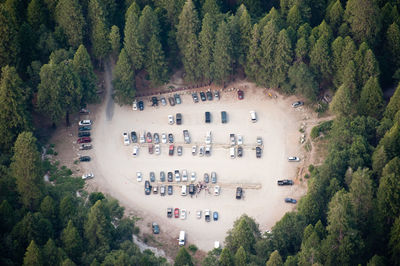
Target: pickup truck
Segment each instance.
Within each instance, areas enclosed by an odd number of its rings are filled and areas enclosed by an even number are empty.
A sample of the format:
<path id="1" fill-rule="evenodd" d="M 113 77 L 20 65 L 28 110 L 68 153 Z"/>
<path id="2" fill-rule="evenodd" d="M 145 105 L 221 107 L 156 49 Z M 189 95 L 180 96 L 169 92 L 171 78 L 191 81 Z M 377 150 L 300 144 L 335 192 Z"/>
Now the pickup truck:
<path id="1" fill-rule="evenodd" d="M 205 219 L 206 222 L 210 222 L 210 215 L 211 217 L 210 213 L 210 209 L 209 211 L 208 209 L 204 211 L 204 215 Z"/>
<path id="2" fill-rule="evenodd" d="M 283 179 L 285 180 L 278 180 L 277 183 L 279 186 L 289 185 L 293 185 L 293 181 L 288 179 Z"/>
<path id="3" fill-rule="evenodd" d="M 87 150 L 92 149 L 92 144 L 82 144 L 79 146 L 79 150 Z"/>

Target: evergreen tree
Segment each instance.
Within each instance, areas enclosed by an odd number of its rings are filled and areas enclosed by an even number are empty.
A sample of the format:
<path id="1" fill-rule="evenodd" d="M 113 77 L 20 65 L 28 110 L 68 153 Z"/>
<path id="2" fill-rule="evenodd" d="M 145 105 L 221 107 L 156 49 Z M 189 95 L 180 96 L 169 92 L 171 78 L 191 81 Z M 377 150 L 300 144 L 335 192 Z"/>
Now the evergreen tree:
<path id="1" fill-rule="evenodd" d="M 359 103 L 359 113 L 363 115 L 374 117 L 379 119 L 382 113 L 383 108 L 384 104 L 383 98 L 383 94 L 381 89 L 377 78 L 372 76 L 367 82 L 362 89 L 360 98 Z"/>
<path id="2" fill-rule="evenodd" d="M 120 53 L 116 66 L 114 70 L 114 78 L 112 82 L 114 89 L 114 95 L 116 102 L 120 104 L 120 105 L 125 104 L 131 104 L 135 95 L 135 77 L 133 69 L 131 68 L 131 64 L 128 55 L 123 47 Z"/>
<path id="3" fill-rule="evenodd" d="M 393 120 L 395 115 L 400 109 L 400 83 L 399 83 L 396 89 L 387 106 L 386 107 L 384 115 L 385 117 L 391 120 Z"/>
<path id="4" fill-rule="evenodd" d="M 391 264 L 396 265 L 400 264 L 400 217 L 397 217 L 391 229 L 390 234 L 390 238 L 389 243 L 391 258 Z"/>
<path id="5" fill-rule="evenodd" d="M 192 82 L 195 81 L 199 80 L 200 76 L 199 61 L 199 48 L 197 36 L 193 34 L 189 36 L 189 41 L 187 45 L 183 51 L 182 50 L 183 56 L 182 61 L 184 66 L 185 72 L 186 74 L 185 79 Z"/>
<path id="6" fill-rule="evenodd" d="M 277 250 L 273 251 L 275 252 L 272 252 L 267 262 L 266 261 L 266 266 L 283 266 L 283 263 L 282 258 Z"/>
<path id="7" fill-rule="evenodd" d="M 32 240 L 29 245 L 27 249 L 24 257 L 23 264 L 25 266 L 38 266 L 42 265 L 42 261 L 39 247 L 36 244 L 34 240 Z"/>
<path id="8" fill-rule="evenodd" d="M 341 0 L 336 0 L 336 2 L 335 2 L 329 7 L 328 8 L 326 16 L 327 21 L 331 27 L 334 31 L 338 29 L 341 25 L 343 21 L 344 11 L 344 10 L 340 1 Z"/>
<path id="9" fill-rule="evenodd" d="M 302 62 L 306 61 L 308 58 L 309 52 L 309 48 L 310 50 L 309 44 L 306 38 L 302 37 L 297 41 L 295 49 L 296 59 L 297 61 Z"/>
<path id="10" fill-rule="evenodd" d="M 247 77 L 248 77 L 258 83 L 260 74 L 261 64 L 260 62 L 261 56 L 260 41 L 261 43 L 260 33 L 258 28 L 258 24 L 254 24 L 252 32 L 252 37 L 249 48 L 249 53 L 247 54 L 245 70 Z"/>
<path id="11" fill-rule="evenodd" d="M 63 247 L 66 252 L 70 258 L 77 262 L 81 261 L 80 260 L 80 257 L 83 250 L 83 245 L 82 240 L 78 232 L 78 231 L 73 224 L 71 220 L 69 220 L 67 227 L 63 230 L 60 237 L 63 244 Z"/>
<path id="12" fill-rule="evenodd" d="M 230 250 L 229 249 L 225 247 L 222 251 L 219 260 L 219 265 L 224 266 L 229 266 L 234 265 L 234 262 L 233 257 Z"/>
<path id="13" fill-rule="evenodd" d="M 40 200 L 42 196 L 42 191 L 43 181 L 41 175 L 41 167 L 40 156 L 37 147 L 36 139 L 31 132 L 22 132 L 18 137 L 14 145 L 14 155 L 12 158 L 12 162 L 10 166 L 13 177 L 16 179 L 17 189 L 20 195 L 20 199 L 23 205 L 31 210 L 35 210 L 39 205 Z"/>
<path id="14" fill-rule="evenodd" d="M 147 47 L 151 39 L 154 35 L 158 38 L 160 33 L 160 29 L 159 22 L 157 16 L 151 7 L 147 5 L 142 11 L 142 13 L 139 19 L 139 23 L 138 28 L 139 39 L 143 47 Z"/>
<path id="15" fill-rule="evenodd" d="M 351 114 L 352 108 L 352 104 L 351 93 L 349 87 L 344 84 L 339 87 L 334 96 L 330 105 L 330 110 L 334 113 L 339 116 L 347 116 Z"/>
<path id="16" fill-rule="evenodd" d="M 7 66 L 2 68 L 0 83 L 0 135 L 2 136 L 0 139 L 0 150 L 5 153 L 9 151 L 19 133 L 25 130 L 29 130 L 31 126 L 30 123 L 30 115 L 27 109 L 27 104 L 28 97 L 27 92 L 28 90 L 23 82 L 18 75 L 15 68 Z"/>
<path id="17" fill-rule="evenodd" d="M 303 239 L 300 252 L 298 254 L 299 265 L 306 265 L 310 264 L 313 265 L 317 263 L 321 263 L 321 240 L 318 234 L 312 225 L 310 224 L 305 228 L 304 233 Z"/>
<path id="18" fill-rule="evenodd" d="M 386 33 L 385 50 L 388 54 L 388 55 L 387 59 L 390 61 L 391 65 L 391 69 L 396 69 L 400 68 L 400 44 L 399 46 L 400 40 L 400 30 L 398 24 L 394 22 L 394 23 L 390 25 Z"/>
<path id="19" fill-rule="evenodd" d="M 316 99 L 318 92 L 318 84 L 315 80 L 315 76 L 306 64 L 302 62 L 296 63 L 290 67 L 288 75 L 291 84 L 296 90 L 296 91 L 312 101 Z"/>
<path id="20" fill-rule="evenodd" d="M 220 84 L 223 84 L 228 81 L 232 72 L 232 65 L 233 61 L 232 54 L 232 47 L 233 45 L 230 36 L 228 26 L 223 20 L 218 27 L 216 34 L 215 40 L 215 47 L 213 52 L 214 58 L 214 65 L 213 67 L 215 80 Z"/>
<path id="21" fill-rule="evenodd" d="M 150 79 L 153 85 L 156 86 L 161 84 L 167 80 L 167 66 L 165 60 L 164 53 L 162 49 L 161 44 L 156 35 L 154 34 L 151 39 L 147 46 L 148 48 L 146 64 L 146 69 L 149 74 Z"/>
<path id="22" fill-rule="evenodd" d="M 360 49 L 357 53 L 355 57 L 356 63 L 358 67 L 357 70 L 357 81 L 360 91 L 362 87 L 363 86 L 364 86 L 370 77 L 378 77 L 380 72 L 379 70 L 378 63 L 371 49 L 366 49 L 364 52 L 363 49 L 360 45 Z"/>
<path id="23" fill-rule="evenodd" d="M 109 31 L 106 20 L 106 15 L 99 1 L 100 0 L 90 0 L 89 4 L 88 13 L 89 22 L 90 28 L 90 38 L 92 46 L 92 50 L 94 57 L 98 60 L 101 66 L 103 60 L 107 57 L 111 49 L 110 45 L 109 36 Z"/>
<path id="24" fill-rule="evenodd" d="M 17 61 L 17 56 L 19 52 L 19 46 L 17 36 L 17 26 L 4 5 L 0 5 L 0 66 L 1 68 L 7 65 L 16 65 Z"/>
<path id="25" fill-rule="evenodd" d="M 86 29 L 85 21 L 80 4 L 78 0 L 59 0 L 55 11 L 56 16 L 55 16 L 57 24 L 61 27 L 64 33 L 66 34 L 68 43 L 74 48 L 76 48 L 81 44 L 82 44 L 85 37 L 85 27 Z"/>
<path id="26" fill-rule="evenodd" d="M 114 25 L 111 28 L 110 35 L 109 37 L 112 54 L 115 56 L 119 54 L 121 47 L 121 39 L 120 32 L 118 26 Z"/>
<path id="27" fill-rule="evenodd" d="M 69 258 L 65 259 L 62 263 L 61 266 L 76 266 L 76 264 L 70 259 Z"/>
<path id="28" fill-rule="evenodd" d="M 382 145 L 378 147 L 377 147 L 372 156 L 372 168 L 375 173 L 379 176 L 380 176 L 382 171 L 384 167 L 388 161 L 387 157 L 386 152 L 383 145 Z"/>
<path id="29" fill-rule="evenodd" d="M 249 49 L 252 37 L 252 27 L 251 18 L 245 6 L 242 3 L 238 9 L 238 10 L 236 15 L 239 16 L 240 41 L 239 50 L 238 48 L 239 57 L 238 62 L 244 67 L 245 67 L 246 59 L 247 54 L 249 53 Z"/>
<path id="30" fill-rule="evenodd" d="M 235 223 L 234 227 L 232 230 L 230 236 L 227 237 L 226 242 L 226 246 L 233 252 L 237 252 L 237 250 L 241 247 L 245 248 L 246 253 L 251 253 L 254 248 L 254 245 L 256 241 L 255 237 L 252 231 L 252 229 L 247 219 L 246 219 L 242 217 L 236 222 Z"/>
<path id="31" fill-rule="evenodd" d="M 292 63 L 292 58 L 293 54 L 290 40 L 286 30 L 284 29 L 280 31 L 278 37 L 276 50 L 275 57 L 275 66 L 273 78 L 274 82 L 272 83 L 281 87 L 288 82 L 288 74 L 289 68 Z"/>
<path id="32" fill-rule="evenodd" d="M 127 11 L 126 16 L 126 20 L 124 34 L 124 48 L 126 52 L 130 59 L 132 65 L 130 68 L 137 70 L 141 69 L 143 65 L 144 61 L 144 48 L 141 42 L 141 38 L 139 34 L 139 17 L 137 13 L 139 8 L 135 1 L 134 1 Z"/>
<path id="33" fill-rule="evenodd" d="M 204 1 L 201 12 L 203 18 L 208 13 L 213 17 L 215 17 L 220 14 L 220 0 L 204 0 Z"/>
<path id="34" fill-rule="evenodd" d="M 297 29 L 303 22 L 300 11 L 297 5 L 293 5 L 290 9 L 287 18 L 287 25 L 293 27 L 293 29 L 297 30 Z"/>
<path id="35" fill-rule="evenodd" d="M 79 77 L 82 87 L 82 102 L 93 102 L 97 99 L 96 88 L 96 77 L 94 73 L 93 66 L 88 53 L 84 45 L 80 45 L 74 56 L 73 61 L 74 72 L 75 71 Z"/>
<path id="36" fill-rule="evenodd" d="M 61 261 L 62 255 L 59 248 L 58 249 L 53 239 L 50 238 L 43 247 L 42 251 L 42 255 L 44 259 L 43 264 L 47 266 L 59 265 Z"/>
<path id="37" fill-rule="evenodd" d="M 318 40 L 314 47 L 312 49 L 310 55 L 310 66 L 312 70 L 313 70 L 317 77 L 321 77 L 320 82 L 323 80 L 328 80 L 331 74 L 331 58 L 328 40 L 327 38 L 322 37 L 318 39 Z"/>
<path id="38" fill-rule="evenodd" d="M 180 248 L 178 253 L 175 259 L 175 261 L 174 266 L 190 266 L 194 265 L 192 261 L 192 257 L 191 256 L 188 252 L 185 247 L 181 247 L 183 248 Z"/>
<path id="39" fill-rule="evenodd" d="M 261 39 L 260 47 L 260 51 L 262 55 L 259 60 L 261 64 L 260 76 L 260 80 L 256 80 L 261 84 L 268 87 L 272 87 L 275 85 L 272 79 L 274 73 L 276 53 L 277 49 L 278 29 L 273 19 L 267 23 L 268 24 L 264 27 Z"/>
<path id="40" fill-rule="evenodd" d="M 240 246 L 240 247 L 237 251 L 234 257 L 235 266 L 246 266 L 247 264 L 247 259 L 246 252 L 242 246 Z"/>
<path id="41" fill-rule="evenodd" d="M 47 195 L 42 201 L 40 205 L 40 211 L 43 216 L 43 217 L 55 222 L 57 217 L 56 203 L 51 196 Z"/>
<path id="42" fill-rule="evenodd" d="M 360 92 L 357 85 L 356 76 L 356 68 L 354 62 L 350 60 L 344 70 L 342 80 L 343 78 L 343 85 L 344 85 L 349 89 L 352 101 L 356 101 L 358 100 L 360 96 Z"/>
<path id="43" fill-rule="evenodd" d="M 47 25 L 47 17 L 46 10 L 44 4 L 41 0 L 31 0 L 27 8 L 27 19 L 29 23 L 33 29 L 38 30 L 41 24 Z"/>
<path id="44" fill-rule="evenodd" d="M 206 13 L 203 19 L 202 25 L 202 29 L 199 35 L 200 51 L 199 61 L 199 65 L 203 79 L 208 81 L 212 81 L 214 72 L 213 69 L 213 51 L 215 44 L 215 35 L 216 27 L 214 18 L 210 14 Z"/>
<path id="45" fill-rule="evenodd" d="M 342 82 L 343 82 L 342 77 L 343 72 L 342 68 L 346 66 L 342 66 L 342 57 L 343 51 L 345 47 L 345 43 L 342 37 L 340 36 L 333 41 L 331 46 L 332 54 L 332 62 L 333 78 L 333 82 L 336 87 L 339 87 Z"/>
<path id="46" fill-rule="evenodd" d="M 65 195 L 61 200 L 59 206 L 59 217 L 63 226 L 63 227 L 67 225 L 69 221 L 70 220 L 76 218 L 77 214 L 77 211 L 75 201 L 73 197 L 69 195 Z"/>

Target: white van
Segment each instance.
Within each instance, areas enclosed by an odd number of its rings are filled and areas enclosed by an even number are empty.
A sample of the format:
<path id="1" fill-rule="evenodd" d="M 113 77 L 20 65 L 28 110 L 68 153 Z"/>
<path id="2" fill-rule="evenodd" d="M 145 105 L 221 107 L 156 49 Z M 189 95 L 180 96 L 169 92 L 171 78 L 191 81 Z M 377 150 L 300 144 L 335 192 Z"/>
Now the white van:
<path id="1" fill-rule="evenodd" d="M 257 120 L 257 116 L 255 111 L 250 111 L 250 117 L 252 122 L 255 123 Z"/>
<path id="2" fill-rule="evenodd" d="M 181 195 L 184 196 L 188 195 L 187 194 L 187 186 L 186 185 L 182 185 L 181 191 Z"/>
<path id="3" fill-rule="evenodd" d="M 185 244 L 185 231 L 180 231 L 179 236 L 178 242 L 179 246 L 184 246 Z"/>
<path id="4" fill-rule="evenodd" d="M 235 147 L 230 147 L 230 158 L 234 159 L 235 157 Z"/>

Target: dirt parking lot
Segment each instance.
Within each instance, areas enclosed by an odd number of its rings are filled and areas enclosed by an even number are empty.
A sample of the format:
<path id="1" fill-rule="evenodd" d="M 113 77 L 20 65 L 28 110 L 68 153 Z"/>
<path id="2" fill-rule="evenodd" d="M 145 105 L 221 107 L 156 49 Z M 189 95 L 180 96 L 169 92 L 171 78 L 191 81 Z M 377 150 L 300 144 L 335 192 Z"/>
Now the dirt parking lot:
<path id="1" fill-rule="evenodd" d="M 300 147 L 299 140 L 301 134 L 299 130 L 305 111 L 304 107 L 294 109 L 289 105 L 296 99 L 292 96 L 286 99 L 270 97 L 263 90 L 247 84 L 244 100 L 238 101 L 236 91 L 221 92 L 221 100 L 201 102 L 194 104 L 190 94 L 181 95 L 183 104 L 172 106 L 164 106 L 152 107 L 146 99 L 144 111 L 133 111 L 131 107 L 114 105 L 111 116 L 106 102 L 90 118 L 94 120 L 92 133 L 94 149 L 86 153 L 92 157 L 92 161 L 81 165 L 85 171 L 93 171 L 96 177 L 89 181 L 92 185 L 116 198 L 127 208 L 137 210 L 144 223 L 155 221 L 160 224 L 161 232 L 160 238 L 177 239 L 180 230 L 187 231 L 187 240 L 206 252 L 214 247 L 214 241 L 219 241 L 222 245 L 227 232 L 232 226 L 234 221 L 244 213 L 255 218 L 263 231 L 269 229 L 287 212 L 295 207 L 284 202 L 284 197 L 292 197 L 298 200 L 305 192 L 305 186 L 299 181 L 294 186 L 278 187 L 277 180 L 284 178 L 296 179 L 297 174 L 303 163 L 288 163 L 287 156 L 304 157 L 304 149 Z M 144 180 L 148 180 L 150 171 L 155 171 L 158 182 L 160 170 L 166 172 L 185 169 L 190 173 L 196 171 L 198 180 L 205 173 L 216 172 L 222 193 L 218 196 L 202 191 L 196 196 L 180 196 L 180 187 L 174 187 L 174 196 L 144 195 Z M 183 129 L 188 129 L 193 143 L 184 147 L 182 156 L 168 156 L 168 144 L 161 144 L 161 155 L 149 154 L 146 146 L 141 147 L 137 159 L 132 156 L 133 143 L 124 147 L 122 133 L 134 131 L 140 133 L 144 131 L 154 133 L 174 133 L 175 145 L 183 144 Z M 242 158 L 231 159 L 229 155 L 229 133 L 239 134 L 243 136 L 244 152 Z M 213 144 L 211 157 L 192 156 L 191 149 L 192 144 L 204 145 L 206 131 L 211 131 Z M 219 211 L 219 221 L 205 222 L 204 218 L 196 219 L 196 210 Z M 168 207 L 187 209 L 188 215 L 186 219 L 167 218 L 166 211 Z M 256 136 L 262 136 L 264 144 L 262 159 L 256 159 L 255 150 Z M 174 115 L 179 112 L 183 115 L 183 125 L 168 125 L 168 114 Z M 235 187 L 238 185 L 258 187 L 255 189 L 244 189 L 244 200 L 235 200 Z M 257 111 L 258 120 L 255 124 L 250 121 L 249 110 Z M 228 124 L 222 124 L 220 118 L 220 111 L 228 112 Z M 207 111 L 211 112 L 212 120 L 211 124 L 205 124 L 203 114 Z M 136 181 L 136 171 L 142 172 L 145 179 L 141 182 Z"/>

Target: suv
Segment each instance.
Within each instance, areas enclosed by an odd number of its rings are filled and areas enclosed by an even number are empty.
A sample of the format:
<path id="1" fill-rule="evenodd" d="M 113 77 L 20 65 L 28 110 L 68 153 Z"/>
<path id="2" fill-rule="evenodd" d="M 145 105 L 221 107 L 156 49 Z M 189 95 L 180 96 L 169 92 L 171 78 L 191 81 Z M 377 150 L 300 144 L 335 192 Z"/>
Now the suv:
<path id="1" fill-rule="evenodd" d="M 139 101 L 138 104 L 139 110 L 142 111 L 144 110 L 144 105 L 143 101 Z"/>
<path id="2" fill-rule="evenodd" d="M 79 160 L 82 162 L 88 162 L 92 159 L 91 158 L 90 156 L 83 156 L 79 157 Z"/>
<path id="3" fill-rule="evenodd" d="M 261 158 L 262 151 L 261 147 L 257 146 L 256 149 L 256 158 Z"/>
<path id="4" fill-rule="evenodd" d="M 237 187 L 236 190 L 236 199 L 241 199 L 243 195 L 243 191 L 241 187 Z"/>
<path id="5" fill-rule="evenodd" d="M 235 134 L 230 134 L 230 144 L 231 146 L 235 146 L 236 145 L 236 141 Z"/>
<path id="6" fill-rule="evenodd" d="M 223 123 L 227 123 L 227 115 L 226 111 L 221 111 L 221 122 Z"/>
<path id="7" fill-rule="evenodd" d="M 173 208 L 167 208 L 167 216 L 168 218 L 172 218 L 173 214 Z"/>
<path id="8" fill-rule="evenodd" d="M 188 130 L 183 130 L 184 140 L 184 141 L 186 144 L 190 144 L 191 142 L 190 136 Z"/>
<path id="9" fill-rule="evenodd" d="M 181 113 L 177 113 L 176 116 L 176 123 L 177 125 L 181 125 L 182 123 L 182 114 Z"/>
<path id="10" fill-rule="evenodd" d="M 176 104 L 181 104 L 181 102 L 182 102 L 179 94 L 174 94 L 174 97 Z"/>
<path id="11" fill-rule="evenodd" d="M 287 203 L 291 203 L 296 204 L 297 202 L 298 201 L 292 198 L 285 198 L 285 202 Z"/>
<path id="12" fill-rule="evenodd" d="M 129 145 L 130 143 L 129 136 L 128 138 L 128 133 L 124 132 L 123 135 L 124 146 L 125 145 Z"/>
<path id="13" fill-rule="evenodd" d="M 210 210 L 206 209 L 204 212 L 205 221 L 208 222 L 210 222 Z"/>
<path id="14" fill-rule="evenodd" d="M 211 116 L 210 112 L 205 112 L 205 123 L 210 123 L 211 121 Z"/>
<path id="15" fill-rule="evenodd" d="M 204 176 L 204 181 L 205 183 L 209 183 L 209 177 L 208 173 L 205 173 Z"/>

